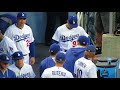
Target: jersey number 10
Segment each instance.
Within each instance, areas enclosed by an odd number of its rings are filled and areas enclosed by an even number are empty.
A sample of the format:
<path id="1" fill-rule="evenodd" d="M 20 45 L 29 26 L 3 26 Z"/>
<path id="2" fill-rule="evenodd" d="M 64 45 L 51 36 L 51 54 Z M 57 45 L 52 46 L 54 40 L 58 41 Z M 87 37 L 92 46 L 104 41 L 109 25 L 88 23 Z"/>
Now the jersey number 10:
<path id="1" fill-rule="evenodd" d="M 82 70 L 81 69 L 77 69 L 77 78 L 81 78 L 82 76 Z"/>

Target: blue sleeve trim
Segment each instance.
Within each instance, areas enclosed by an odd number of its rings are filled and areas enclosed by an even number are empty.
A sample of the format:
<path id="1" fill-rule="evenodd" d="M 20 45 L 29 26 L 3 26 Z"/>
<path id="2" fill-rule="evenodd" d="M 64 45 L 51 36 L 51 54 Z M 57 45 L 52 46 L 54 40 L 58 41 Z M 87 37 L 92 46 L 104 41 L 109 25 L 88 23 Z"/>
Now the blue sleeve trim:
<path id="1" fill-rule="evenodd" d="M 55 40 L 52 40 L 52 45 L 54 43 L 58 44 L 59 42 Z"/>
<path id="2" fill-rule="evenodd" d="M 29 48 L 30 52 L 30 56 L 33 57 L 35 57 L 35 42 L 31 42 L 33 43 L 30 43 L 30 47 Z"/>

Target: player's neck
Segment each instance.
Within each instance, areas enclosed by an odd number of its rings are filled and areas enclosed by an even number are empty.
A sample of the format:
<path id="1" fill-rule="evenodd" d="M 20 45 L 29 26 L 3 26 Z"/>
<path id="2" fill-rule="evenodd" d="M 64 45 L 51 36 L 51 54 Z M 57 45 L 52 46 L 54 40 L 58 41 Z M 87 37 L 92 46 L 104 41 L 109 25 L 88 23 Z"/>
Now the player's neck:
<path id="1" fill-rule="evenodd" d="M 0 35 L 0 41 L 2 41 L 4 37 L 4 35 Z"/>
<path id="2" fill-rule="evenodd" d="M 24 25 L 18 24 L 16 22 L 16 26 L 21 29 L 25 26 Z"/>
<path id="3" fill-rule="evenodd" d="M 55 66 L 59 67 L 63 67 L 63 64 L 58 63 L 57 62 Z"/>
<path id="4" fill-rule="evenodd" d="M 68 24 L 67 22 L 66 24 L 65 24 L 68 29 L 71 30 L 71 29 Z"/>

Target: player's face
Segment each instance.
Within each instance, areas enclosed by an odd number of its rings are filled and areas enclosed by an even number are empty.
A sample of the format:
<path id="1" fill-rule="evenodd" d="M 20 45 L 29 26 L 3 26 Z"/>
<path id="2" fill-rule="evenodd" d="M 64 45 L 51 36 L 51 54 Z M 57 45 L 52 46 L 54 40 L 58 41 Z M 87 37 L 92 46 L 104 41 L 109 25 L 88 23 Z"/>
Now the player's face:
<path id="1" fill-rule="evenodd" d="M 2 70 L 6 70 L 8 68 L 9 64 L 7 63 L 0 62 L 0 67 Z"/>
<path id="2" fill-rule="evenodd" d="M 26 22 L 26 18 L 17 18 L 17 23 L 19 26 L 23 26 Z"/>
<path id="3" fill-rule="evenodd" d="M 17 67 L 21 68 L 21 66 L 22 68 L 24 64 L 23 59 L 19 59 L 21 60 L 16 60 L 15 62 Z"/>

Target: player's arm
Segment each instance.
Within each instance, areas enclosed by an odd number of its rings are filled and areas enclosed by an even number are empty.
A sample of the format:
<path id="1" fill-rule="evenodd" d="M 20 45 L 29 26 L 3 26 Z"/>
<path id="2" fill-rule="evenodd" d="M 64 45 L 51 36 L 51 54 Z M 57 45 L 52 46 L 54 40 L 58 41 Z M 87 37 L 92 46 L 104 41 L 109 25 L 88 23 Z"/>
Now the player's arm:
<path id="1" fill-rule="evenodd" d="M 91 78 L 97 78 L 97 69 L 95 65 L 92 65 L 90 69 L 89 68 L 89 73 L 88 77 Z"/>
<path id="2" fill-rule="evenodd" d="M 6 51 L 11 55 L 15 52 L 18 51 L 18 50 L 14 42 L 15 41 L 13 41 L 10 39 L 11 40 L 6 43 L 7 45 Z"/>
<path id="3" fill-rule="evenodd" d="M 44 63 L 45 60 L 46 59 L 42 60 L 39 66 L 39 70 L 40 78 L 43 72 L 46 68 L 45 61 Z"/>
<path id="4" fill-rule="evenodd" d="M 31 28 L 29 29 L 30 31 L 30 47 L 29 45 L 30 55 L 29 53 L 30 57 L 30 63 L 32 66 L 35 62 L 35 44 L 33 34 Z"/>
<path id="5" fill-rule="evenodd" d="M 52 43 L 57 43 L 58 45 L 60 37 L 60 32 L 58 31 L 60 31 L 58 27 L 54 34 L 52 38 L 53 42 L 52 40 Z"/>
<path id="6" fill-rule="evenodd" d="M 4 35 L 10 38 L 10 39 L 14 39 L 12 37 L 12 31 L 10 27 L 8 27 L 5 32 Z"/>
<path id="7" fill-rule="evenodd" d="M 74 78 L 77 78 L 77 69 L 76 64 L 77 66 L 77 60 L 74 65 L 74 76 L 73 74 Z"/>
<path id="8" fill-rule="evenodd" d="M 41 77 L 42 78 L 48 78 L 49 77 L 47 69 L 45 69 L 42 74 Z"/>

